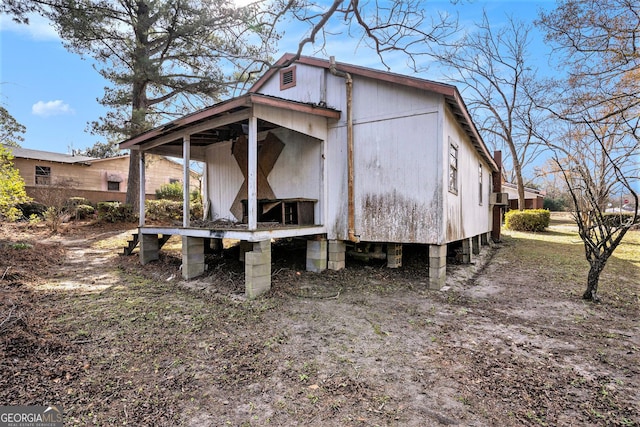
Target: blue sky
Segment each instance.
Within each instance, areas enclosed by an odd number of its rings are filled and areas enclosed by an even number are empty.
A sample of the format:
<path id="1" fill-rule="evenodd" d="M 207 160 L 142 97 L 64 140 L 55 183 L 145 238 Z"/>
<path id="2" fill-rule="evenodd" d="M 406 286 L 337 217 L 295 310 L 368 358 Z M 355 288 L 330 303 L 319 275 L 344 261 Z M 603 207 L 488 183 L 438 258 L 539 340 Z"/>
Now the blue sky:
<path id="1" fill-rule="evenodd" d="M 83 59 L 78 55 L 65 50 L 55 32 L 42 18 L 33 17 L 29 26 L 22 26 L 12 23 L 7 16 L 0 16 L 0 102 L 18 122 L 26 126 L 27 130 L 22 147 L 27 148 L 67 153 L 72 149 L 83 149 L 97 142 L 104 142 L 104 137 L 91 135 L 87 130 L 87 123 L 96 120 L 107 112 L 97 101 L 103 95 L 103 88 L 109 84 L 93 69 L 91 58 Z M 469 23 L 480 20 L 482 8 L 486 9 L 492 23 L 499 23 L 508 13 L 524 20 L 534 20 L 539 8 L 549 9 L 554 7 L 554 1 L 500 0 L 461 0 L 454 6 L 448 1 L 425 1 L 425 7 L 458 11 L 462 22 Z M 363 47 L 357 48 L 357 40 L 348 39 L 344 34 L 329 38 L 327 47 L 328 54 L 336 56 L 336 60 L 376 68 L 384 69 L 375 54 Z M 280 53 L 295 51 L 298 41 L 302 35 L 290 30 L 283 38 L 279 46 Z M 391 63 L 393 72 L 411 74 L 401 59 Z M 436 72 L 420 75 L 426 79 L 440 80 Z M 540 60 L 540 66 L 544 66 L 546 59 L 542 50 L 537 50 Z M 314 55 L 313 49 L 306 49 L 304 55 Z"/>

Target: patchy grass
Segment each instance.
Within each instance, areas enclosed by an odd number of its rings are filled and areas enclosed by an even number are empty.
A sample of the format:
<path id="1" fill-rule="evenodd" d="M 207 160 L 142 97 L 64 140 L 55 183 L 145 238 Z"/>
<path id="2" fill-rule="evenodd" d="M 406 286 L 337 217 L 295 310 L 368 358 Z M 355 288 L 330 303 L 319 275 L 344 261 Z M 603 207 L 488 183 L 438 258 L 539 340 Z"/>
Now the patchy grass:
<path id="1" fill-rule="evenodd" d="M 503 232 L 505 242 L 511 248 L 507 257 L 514 263 L 524 259 L 540 266 L 539 277 L 552 282 L 560 284 L 573 295 L 578 296 L 585 289 L 589 265 L 585 257 L 584 245 L 577 232 L 575 224 L 565 221 L 559 221 L 547 231 L 539 233 L 526 233 L 507 230 Z M 640 283 L 640 230 L 630 230 L 626 235 L 610 259 L 601 275 L 599 289 L 601 296 L 619 302 L 623 305 L 638 304 L 639 289 L 636 285 Z"/>
<path id="2" fill-rule="evenodd" d="M 602 304 L 581 301 L 588 265 L 574 227 L 566 222 L 554 222 L 547 233 L 504 232 L 504 242 L 491 251 L 491 262 L 475 274 L 461 274 L 465 266 L 448 267 L 447 291 L 428 291 L 423 249 L 406 250 L 403 268 L 392 270 L 379 263 L 364 264 L 351 262 L 345 271 L 314 274 L 303 271 L 304 247 L 274 245 L 273 289 L 267 296 L 248 302 L 242 295 L 242 267 L 235 252 L 208 257 L 209 273 L 201 281 L 179 281 L 179 239 L 173 239 L 159 261 L 141 267 L 135 257 L 117 257 L 128 233 L 115 229 L 86 234 L 84 245 L 74 229 L 52 241 L 5 229 L 0 238 L 0 273 L 8 271 L 0 283 L 0 365 L 0 401 L 9 405 L 58 403 L 64 407 L 66 425 L 155 425 L 159 426 L 204 425 L 552 425 L 557 426 L 640 425 L 640 373 L 637 362 L 640 345 L 637 323 L 640 275 L 639 232 L 631 232 L 605 269 L 601 286 Z"/>

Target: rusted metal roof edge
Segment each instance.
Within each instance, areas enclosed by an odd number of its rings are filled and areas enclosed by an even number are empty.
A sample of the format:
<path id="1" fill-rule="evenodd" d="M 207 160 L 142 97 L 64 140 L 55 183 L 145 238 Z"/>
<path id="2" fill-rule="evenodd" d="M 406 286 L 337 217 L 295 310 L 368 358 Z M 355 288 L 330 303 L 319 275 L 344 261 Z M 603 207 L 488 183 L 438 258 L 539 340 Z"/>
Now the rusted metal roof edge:
<path id="1" fill-rule="evenodd" d="M 245 95 L 227 100 L 166 123 L 122 142 L 119 145 L 121 149 L 126 149 L 154 139 L 167 134 L 186 127 L 191 124 L 195 123 L 236 108 L 249 106 L 249 97 L 246 93 Z"/>
<path id="2" fill-rule="evenodd" d="M 458 108 L 464 121 L 462 124 L 463 129 L 465 129 L 472 143 L 478 152 L 487 162 L 494 172 L 500 171 L 497 165 L 477 129 L 459 92 L 456 87 L 454 96 L 449 99 L 453 99 L 453 104 Z"/>
<path id="3" fill-rule="evenodd" d="M 241 96 L 222 102 L 169 122 L 122 142 L 119 145 L 121 149 L 126 149 L 161 137 L 170 134 L 179 130 L 183 130 L 194 124 L 231 111 L 231 110 L 244 107 L 249 108 L 253 104 L 265 105 L 330 118 L 339 119 L 341 112 L 337 110 L 319 106 L 250 92 Z"/>

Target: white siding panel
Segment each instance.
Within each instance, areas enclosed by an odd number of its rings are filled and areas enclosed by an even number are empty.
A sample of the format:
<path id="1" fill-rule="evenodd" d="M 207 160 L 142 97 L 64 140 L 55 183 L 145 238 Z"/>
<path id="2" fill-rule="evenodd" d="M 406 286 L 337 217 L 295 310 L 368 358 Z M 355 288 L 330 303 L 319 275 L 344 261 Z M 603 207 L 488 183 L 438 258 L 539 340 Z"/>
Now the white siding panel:
<path id="1" fill-rule="evenodd" d="M 327 228 L 327 237 L 330 239 L 348 240 L 348 198 L 347 175 L 347 158 L 346 127 L 344 126 L 330 128 L 327 147 L 325 164 L 328 169 L 327 178 L 327 219 L 324 224 Z"/>
<path id="2" fill-rule="evenodd" d="M 254 105 L 254 114 L 259 118 L 280 126 L 323 140 L 327 138 L 327 118 L 315 116 L 300 112 L 288 110 L 284 110 L 262 105 Z"/>
<path id="3" fill-rule="evenodd" d="M 353 100 L 354 120 L 358 123 L 383 120 L 395 117 L 403 117 L 437 111 L 441 97 L 431 93 L 365 78 L 357 78 L 354 82 L 353 88 L 354 92 Z"/>
<path id="4" fill-rule="evenodd" d="M 458 194 L 456 195 L 450 192 L 446 192 L 446 232 L 445 237 L 446 243 L 472 237 L 491 230 L 491 213 L 489 203 L 489 191 L 491 178 L 489 166 L 481 158 L 450 112 L 446 112 L 445 137 L 444 164 L 446 169 L 444 175 L 445 185 L 448 181 L 448 136 L 458 144 Z M 480 161 L 483 165 L 483 203 L 479 204 L 478 177 L 478 168 Z"/>
<path id="5" fill-rule="evenodd" d="M 310 198 L 320 200 L 322 182 L 321 175 L 321 152 L 322 146 L 321 141 L 299 133 L 284 129 L 279 129 L 273 133 L 281 139 L 285 146 L 268 178 L 270 184 L 277 198 Z M 318 218 L 318 203 L 316 209 L 316 218 Z"/>
<path id="6" fill-rule="evenodd" d="M 438 114 L 432 113 L 374 122 L 355 126 L 354 131 L 356 142 L 354 149 L 356 201 L 356 233 L 364 241 L 420 243 L 433 243 L 437 241 L 439 228 L 437 206 L 441 189 L 437 171 L 438 157 L 436 148 L 438 139 Z"/>
<path id="7" fill-rule="evenodd" d="M 244 180 L 242 173 L 236 161 L 231 152 L 232 142 L 222 142 L 224 143 L 214 144 L 207 149 L 207 161 L 209 166 L 207 180 L 208 178 L 208 196 L 211 203 L 211 209 L 214 219 L 226 219 L 234 221 L 237 220 L 229 210 Z"/>
<path id="8" fill-rule="evenodd" d="M 300 64 L 296 64 L 296 86 L 282 90 L 280 88 L 280 80 L 279 72 L 274 73 L 273 77 L 261 87 L 259 92 L 264 94 L 301 102 L 319 104 L 323 100 L 324 74 L 324 70 L 319 68 Z"/>

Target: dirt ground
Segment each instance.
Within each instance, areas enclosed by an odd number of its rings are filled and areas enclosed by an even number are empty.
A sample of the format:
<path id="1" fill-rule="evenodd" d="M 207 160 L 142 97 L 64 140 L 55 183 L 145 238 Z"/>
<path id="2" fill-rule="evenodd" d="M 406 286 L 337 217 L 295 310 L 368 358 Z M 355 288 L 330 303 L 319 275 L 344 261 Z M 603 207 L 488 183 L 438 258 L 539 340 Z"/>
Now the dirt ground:
<path id="1" fill-rule="evenodd" d="M 640 425 L 640 352 L 638 267 L 621 265 L 622 275 L 611 280 L 600 305 L 581 301 L 583 278 L 544 256 L 523 256 L 530 252 L 519 239 L 507 236 L 501 244 L 485 248 L 472 265 L 449 265 L 446 287 L 439 291 L 427 290 L 426 248 L 405 246 L 402 269 L 387 269 L 383 263 L 348 261 L 348 269 L 315 274 L 304 271 L 304 241 L 283 242 L 273 245 L 272 292 L 251 302 L 243 297 L 243 269 L 233 248 L 207 258 L 209 269 L 204 278 L 184 283 L 179 276 L 180 257 L 170 241 L 159 262 L 140 267 L 137 257 L 117 256 L 128 235 L 122 226 L 72 225 L 54 236 L 42 229 L 0 223 L 0 405 L 62 404 L 67 425 L 252 426 L 274 425 L 351 426 L 501 426 L 538 425 L 561 426 Z M 580 256 L 580 245 L 570 249 L 577 260 Z"/>

